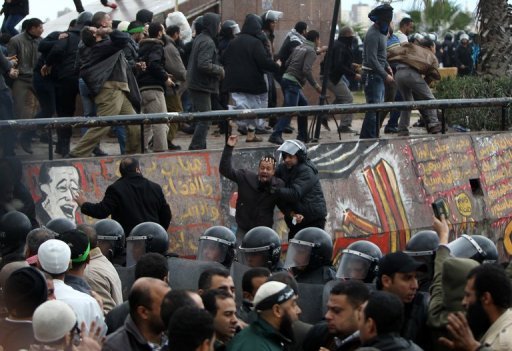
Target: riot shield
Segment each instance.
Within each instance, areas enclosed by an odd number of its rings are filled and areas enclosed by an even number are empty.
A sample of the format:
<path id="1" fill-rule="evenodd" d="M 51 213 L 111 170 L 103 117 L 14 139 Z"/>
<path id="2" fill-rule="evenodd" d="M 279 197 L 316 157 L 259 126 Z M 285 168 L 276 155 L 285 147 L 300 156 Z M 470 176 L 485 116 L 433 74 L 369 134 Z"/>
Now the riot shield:
<path id="1" fill-rule="evenodd" d="M 196 291 L 198 288 L 198 280 L 202 272 L 210 268 L 219 268 L 226 269 L 223 265 L 217 262 L 200 261 L 173 257 L 168 258 L 169 278 L 170 276 L 169 283 L 172 289 L 185 290 L 192 290 Z"/>

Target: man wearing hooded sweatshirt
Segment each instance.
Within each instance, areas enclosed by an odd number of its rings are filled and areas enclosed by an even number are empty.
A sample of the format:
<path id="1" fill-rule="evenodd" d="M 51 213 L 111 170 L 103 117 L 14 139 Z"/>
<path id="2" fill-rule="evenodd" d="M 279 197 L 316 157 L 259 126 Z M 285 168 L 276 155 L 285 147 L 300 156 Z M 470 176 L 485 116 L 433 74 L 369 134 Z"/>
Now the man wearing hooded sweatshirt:
<path id="1" fill-rule="evenodd" d="M 212 110 L 211 101 L 211 94 L 219 94 L 219 81 L 224 78 L 224 69 L 218 62 L 218 55 L 215 40 L 219 30 L 220 18 L 219 14 L 207 13 L 203 17 L 203 31 L 193 40 L 192 49 L 188 64 L 187 79 L 193 112 L 203 112 Z M 206 149 L 206 139 L 211 121 L 202 121 L 197 123 L 191 142 L 189 146 L 189 150 L 199 150 Z"/>
<path id="2" fill-rule="evenodd" d="M 142 39 L 139 44 L 139 59 L 145 63 L 146 69 L 139 74 L 137 78 L 141 93 L 142 99 L 142 113 L 159 113 L 166 112 L 167 108 L 164 95 L 167 88 L 171 88 L 174 84 L 165 69 L 164 43 L 162 40 L 164 33 L 164 28 L 159 22 L 154 22 L 149 25 L 148 32 L 150 38 Z M 146 149 L 151 135 L 153 138 L 153 152 L 159 152 L 167 151 L 168 147 L 167 138 L 168 128 L 168 124 L 154 124 L 144 127 Z"/>
<path id="3" fill-rule="evenodd" d="M 240 34 L 230 42 L 222 57 L 226 75 L 224 82 L 225 87 L 230 94 L 235 105 L 235 109 L 243 109 L 268 108 L 268 98 L 267 85 L 265 81 L 264 72 L 270 72 L 277 73 L 279 65 L 272 60 L 266 53 L 263 42 L 258 37 L 262 30 L 262 21 L 259 16 L 249 13 L 246 17 Z M 247 142 L 258 141 L 262 141 L 254 135 L 256 121 L 250 119 L 248 131 Z"/>
<path id="4" fill-rule="evenodd" d="M 389 30 L 389 26 L 393 16 L 393 8 L 388 4 L 383 4 L 372 10 L 368 16 L 374 23 L 368 30 L 364 41 L 363 58 L 363 71 L 362 80 L 367 103 L 380 103 L 384 102 L 385 85 L 394 81 L 393 74 L 391 69 L 387 61 L 387 35 Z M 360 139 L 373 138 L 377 137 L 377 112 L 366 112 L 360 135 Z"/>

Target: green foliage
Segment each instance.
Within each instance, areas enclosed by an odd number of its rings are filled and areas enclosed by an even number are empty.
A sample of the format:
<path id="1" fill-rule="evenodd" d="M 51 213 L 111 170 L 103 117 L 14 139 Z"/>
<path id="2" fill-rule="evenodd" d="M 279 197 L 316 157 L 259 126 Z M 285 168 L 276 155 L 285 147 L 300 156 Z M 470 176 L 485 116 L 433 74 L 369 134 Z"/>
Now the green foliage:
<path id="1" fill-rule="evenodd" d="M 417 7 L 407 12 L 416 24 L 416 30 L 420 32 L 435 32 L 442 35 L 448 31 L 464 30 L 472 23 L 473 19 L 471 14 L 464 12 L 456 2 L 447 0 L 435 0 L 434 2 L 423 4 L 422 8 Z"/>
<path id="2" fill-rule="evenodd" d="M 508 97 L 512 96 L 512 78 L 507 77 L 497 78 L 474 76 L 450 79 L 444 79 L 437 83 L 435 89 L 435 95 L 437 99 L 458 99 L 481 98 L 489 98 Z M 453 125 L 457 124 L 469 128 L 473 131 L 488 130 L 496 131 L 501 129 L 501 108 L 466 108 L 464 109 L 451 109 L 445 110 L 445 116 L 448 125 Z M 510 109 L 507 109 L 507 126 L 512 125 L 512 120 L 510 116 Z"/>

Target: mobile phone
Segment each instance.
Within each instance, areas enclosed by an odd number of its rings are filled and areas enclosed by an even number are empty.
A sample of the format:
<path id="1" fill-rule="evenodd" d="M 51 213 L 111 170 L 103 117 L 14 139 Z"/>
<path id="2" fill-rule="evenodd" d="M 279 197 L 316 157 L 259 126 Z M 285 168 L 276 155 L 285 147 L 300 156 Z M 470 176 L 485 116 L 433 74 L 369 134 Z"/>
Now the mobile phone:
<path id="1" fill-rule="evenodd" d="M 441 220 L 441 215 L 444 215 L 446 219 L 448 216 L 448 207 L 444 199 L 438 199 L 432 203 L 432 208 L 435 216 L 440 220 Z"/>

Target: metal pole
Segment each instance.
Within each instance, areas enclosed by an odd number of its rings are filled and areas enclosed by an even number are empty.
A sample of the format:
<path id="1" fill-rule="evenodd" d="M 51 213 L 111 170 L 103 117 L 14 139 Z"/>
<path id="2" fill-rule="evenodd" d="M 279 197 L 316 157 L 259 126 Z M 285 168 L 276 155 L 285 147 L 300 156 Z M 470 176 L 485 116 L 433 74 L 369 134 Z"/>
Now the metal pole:
<path id="1" fill-rule="evenodd" d="M 48 144 L 48 148 L 49 160 L 53 160 L 53 130 L 54 129 L 50 128 L 48 130 L 48 138 L 49 136 Z"/>
<path id="2" fill-rule="evenodd" d="M 445 109 L 441 109 L 441 119 L 442 131 L 441 129 L 442 134 L 445 134 L 446 132 L 446 126 L 445 113 Z"/>
<path id="3" fill-rule="evenodd" d="M 340 4 L 341 0 L 335 0 L 333 15 L 331 26 L 328 48 L 327 54 L 324 63 L 323 77 L 321 94 L 319 101 L 319 105 L 324 105 L 326 101 L 327 82 L 328 82 L 330 64 L 333 58 L 333 49 L 334 39 L 336 28 L 338 21 L 340 8 Z M 322 113 L 316 116 L 316 121 L 314 137 L 315 140 L 319 140 L 320 137 L 321 123 L 323 117 Z"/>
<path id="4" fill-rule="evenodd" d="M 502 106 L 501 126 L 501 130 L 504 131 L 506 130 L 506 120 L 507 110 L 506 106 Z"/>
<path id="5" fill-rule="evenodd" d="M 141 154 L 144 154 L 145 149 L 144 146 L 144 124 L 140 124 L 140 144 Z"/>

